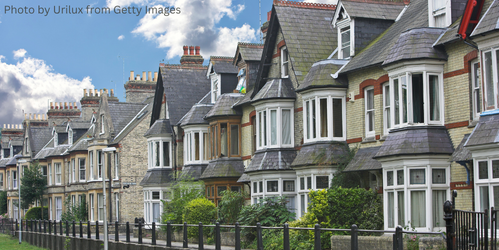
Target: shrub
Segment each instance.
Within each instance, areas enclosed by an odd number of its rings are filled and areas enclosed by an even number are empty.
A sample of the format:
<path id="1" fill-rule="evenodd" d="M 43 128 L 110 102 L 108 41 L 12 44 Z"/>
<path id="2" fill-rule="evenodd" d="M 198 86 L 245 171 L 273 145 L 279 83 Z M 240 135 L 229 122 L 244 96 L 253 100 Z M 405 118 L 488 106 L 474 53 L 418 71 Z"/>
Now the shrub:
<path id="1" fill-rule="evenodd" d="M 245 198 L 244 193 L 227 190 L 222 192 L 222 197 L 219 203 L 218 208 L 219 210 L 218 221 L 223 224 L 235 224 L 237 220 L 239 213 L 242 208 L 244 204 Z"/>
<path id="2" fill-rule="evenodd" d="M 75 221 L 87 221 L 87 217 L 88 213 L 87 206 L 85 199 L 85 197 L 83 197 L 82 202 L 77 204 L 71 204 L 71 201 L 69 196 L 65 199 L 65 204 L 66 210 L 63 212 L 61 217 L 62 221 L 66 221 L 70 222 Z"/>
<path id="3" fill-rule="evenodd" d="M 197 198 L 189 202 L 184 209 L 183 216 L 183 220 L 189 224 L 197 224 L 201 222 L 204 224 L 208 224 L 216 219 L 216 214 L 217 210 L 215 204 L 203 197 L 201 198 Z M 198 237 L 199 232 L 197 227 L 188 227 L 188 237 Z"/>
<path id="4" fill-rule="evenodd" d="M 6 214 L 7 212 L 7 191 L 0 191 L 0 214 Z"/>
<path id="5" fill-rule="evenodd" d="M 33 207 L 28 210 L 25 215 L 25 219 L 28 220 L 35 220 L 48 219 L 48 208 L 49 207 L 45 206 L 43 208 L 43 218 L 41 213 L 42 211 L 42 207 Z"/>
<path id="6" fill-rule="evenodd" d="M 171 201 L 167 201 L 163 200 L 163 212 L 161 216 L 162 222 L 164 225 L 168 222 L 175 224 L 183 224 L 183 215 L 184 209 L 189 202 L 195 199 L 199 198 L 204 197 L 204 186 L 203 182 L 197 181 L 190 181 L 180 180 L 177 184 L 172 187 L 173 191 L 173 197 Z M 179 231 L 183 228 L 179 227 L 175 227 L 175 230 Z M 166 226 L 161 228 L 166 232 Z"/>

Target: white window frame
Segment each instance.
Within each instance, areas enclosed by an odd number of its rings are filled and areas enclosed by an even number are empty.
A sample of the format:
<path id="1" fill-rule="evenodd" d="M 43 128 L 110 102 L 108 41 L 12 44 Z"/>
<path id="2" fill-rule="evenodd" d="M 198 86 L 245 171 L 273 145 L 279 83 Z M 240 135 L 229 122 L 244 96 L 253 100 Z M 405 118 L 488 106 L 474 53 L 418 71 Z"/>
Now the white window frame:
<path id="1" fill-rule="evenodd" d="M 53 208 L 52 201 L 52 197 L 47 198 L 49 199 L 49 205 L 48 209 L 49 215 L 49 220 L 52 220 L 53 218 Z"/>
<path id="2" fill-rule="evenodd" d="M 302 94 L 303 104 L 303 135 L 305 143 L 317 141 L 346 141 L 346 91 L 343 89 L 322 89 L 318 91 L 313 91 L 307 92 Z M 321 125 L 319 119 L 316 119 L 315 126 L 316 132 L 316 136 L 314 139 L 313 135 L 308 136 L 308 120 L 310 124 L 312 124 L 313 116 L 312 112 L 307 112 L 312 106 L 312 102 L 316 103 L 315 104 L 315 113 L 317 118 L 320 113 L 320 99 L 327 98 L 328 112 L 327 111 L 328 137 L 320 137 Z M 333 99 L 340 99 L 342 106 L 342 137 L 334 137 L 333 116 Z M 305 107 L 309 104 L 309 108 Z"/>
<path id="3" fill-rule="evenodd" d="M 449 199 L 450 195 L 450 166 L 447 159 L 415 159 L 413 160 L 405 160 L 387 163 L 382 163 L 383 167 L 383 192 L 384 212 L 385 216 L 384 225 L 385 230 L 392 230 L 398 225 L 398 192 L 403 192 L 404 196 L 403 207 L 404 205 L 404 216 L 403 220 L 406 225 L 401 225 L 402 227 L 407 226 L 413 228 L 417 231 L 433 231 L 444 230 L 445 224 L 434 228 L 433 221 L 433 210 L 435 206 L 433 204 L 433 191 L 446 191 L 446 196 L 445 200 Z M 421 209 L 425 210 L 425 227 L 414 227 L 410 225 L 412 216 L 411 205 L 411 196 L 413 191 L 425 191 L 425 207 Z M 425 169 L 425 184 L 410 184 L 410 170 Z M 434 169 L 445 169 L 445 183 L 439 184 L 433 184 L 432 174 Z M 394 206 L 393 211 L 393 223 L 394 227 L 389 227 L 389 212 L 388 193 L 394 193 L 393 198 L 393 202 Z M 397 180 L 397 171 L 403 170 L 403 184 L 399 184 Z M 393 172 L 393 185 L 388 186 L 387 175 L 389 172 Z"/>
<path id="4" fill-rule="evenodd" d="M 428 0 L 428 8 L 429 26 L 432 27 L 444 28 L 449 26 L 450 25 L 452 21 L 451 10 L 451 1 L 448 1 L 444 0 L 445 2 L 445 6 L 440 7 L 436 8 L 434 6 L 436 1 L 439 1 L 437 0 Z M 443 26 L 437 26 L 436 20 L 439 16 L 443 16 L 441 15 L 445 15 L 445 22 Z"/>
<path id="5" fill-rule="evenodd" d="M 391 83 L 387 82 L 382 85 L 383 87 L 383 133 L 384 135 L 388 135 L 390 129 L 392 124 L 391 123 L 391 113 L 393 112 L 392 107 L 392 103 L 390 98 L 391 88 L 390 84 Z"/>
<path id="6" fill-rule="evenodd" d="M 493 178 L 493 172 L 492 161 L 499 161 L 496 153 L 492 151 L 492 154 L 485 154 L 488 156 L 479 155 L 479 157 L 474 158 L 473 161 L 474 168 L 473 172 L 474 176 L 475 192 L 475 207 L 476 211 L 484 211 L 484 209 L 490 210 L 491 207 L 494 207 L 494 187 L 499 186 L 499 178 Z M 482 203 L 480 189 L 483 187 L 488 187 L 488 199 L 487 201 L 489 205 L 486 208 L 482 206 Z M 479 177 L 479 162 L 487 162 L 487 178 L 481 179 Z"/>
<path id="7" fill-rule="evenodd" d="M 68 144 L 71 145 L 73 144 L 73 130 L 70 128 L 69 127 L 68 134 Z"/>
<path id="8" fill-rule="evenodd" d="M 498 99 L 499 90 L 498 86 L 499 82 L 499 72 L 496 70 L 499 66 L 499 59 L 498 55 L 499 51 L 499 47 L 490 48 L 482 51 L 481 54 L 481 62 L 480 66 L 482 66 L 483 76 L 483 93 L 482 98 L 485 99 L 485 106 L 484 110 L 488 110 L 495 109 L 499 108 L 499 97 Z M 493 86 L 494 95 L 493 93 L 494 100 L 494 105 L 489 105 L 488 91 L 488 87 L 489 81 Z M 488 79 L 488 68 L 486 64 L 485 57 L 486 53 L 491 53 L 491 78 L 493 79 Z"/>
<path id="9" fill-rule="evenodd" d="M 481 87 L 481 68 L 479 63 L 478 60 L 473 60 L 471 63 L 471 87 L 470 85 L 472 92 L 471 94 L 472 98 L 472 119 L 474 120 L 478 120 L 480 116 L 482 109 Z"/>
<path id="10" fill-rule="evenodd" d="M 144 218 L 147 224 L 148 223 L 152 223 L 153 221 L 153 210 L 154 204 L 159 204 L 159 209 L 160 209 L 159 213 L 160 215 L 159 219 L 160 220 L 155 223 L 160 223 L 161 221 L 161 215 L 163 211 L 163 204 L 162 200 L 169 201 L 171 200 L 167 197 L 163 197 L 165 192 L 169 192 L 171 191 L 167 188 L 162 188 L 156 187 L 154 188 L 144 188 Z M 153 192 L 159 192 L 159 199 L 153 199 Z"/>
<path id="11" fill-rule="evenodd" d="M 294 147 L 294 102 L 278 101 L 267 101 L 261 102 L 254 104 L 256 113 L 256 131 L 257 135 L 256 142 L 257 150 L 261 149 L 270 148 L 289 148 Z M 286 144 L 283 141 L 283 121 L 282 117 L 283 111 L 290 111 L 290 122 L 289 126 L 290 132 L 290 143 Z M 272 145 L 272 127 L 271 114 L 272 110 L 276 112 L 276 131 L 275 129 L 276 137 L 276 143 Z M 265 114 L 265 121 L 262 121 L 264 116 Z"/>
<path id="12" fill-rule="evenodd" d="M 94 159 L 94 151 L 89 151 L 88 155 L 89 163 L 89 178 L 87 179 L 91 180 L 94 180 L 94 164 L 95 166 Z"/>
<path id="13" fill-rule="evenodd" d="M 376 125 L 375 120 L 375 113 L 374 88 L 373 86 L 369 86 L 364 89 L 364 93 L 365 120 L 365 129 L 366 135 L 365 133 L 366 138 L 374 138 L 375 136 L 375 129 Z M 368 106 L 369 96 L 368 98 L 369 93 L 372 93 L 371 102 L 372 100 L 372 108 L 368 110 Z M 372 120 L 372 130 L 369 130 L 369 118 L 373 119 Z"/>
<path id="14" fill-rule="evenodd" d="M 79 178 L 78 178 L 80 182 L 82 182 L 86 181 L 86 158 L 78 158 L 78 160 Z M 83 165 L 82 163 L 83 160 Z"/>
<path id="15" fill-rule="evenodd" d="M 98 211 L 97 220 L 99 221 L 103 221 L 104 213 L 104 194 L 102 193 L 97 193 L 97 213 Z M 102 197 L 102 200 L 98 198 L 101 197 Z"/>
<path id="16" fill-rule="evenodd" d="M 19 177 L 16 170 L 13 170 L 11 171 L 13 183 L 13 189 L 17 189 L 18 183 L 18 177 Z"/>
<path id="17" fill-rule="evenodd" d="M 289 78 L 289 51 L 288 51 L 286 46 L 284 46 L 280 48 L 281 55 L 280 59 L 281 63 L 281 78 Z"/>
<path id="18" fill-rule="evenodd" d="M 101 116 L 101 130 L 100 134 L 104 134 L 105 132 L 105 117 L 103 113 Z"/>
<path id="19" fill-rule="evenodd" d="M 55 182 L 55 185 L 61 185 L 62 181 L 62 168 L 61 163 L 54 163 Z"/>
<path id="20" fill-rule="evenodd" d="M 218 97 L 220 97 L 221 93 L 221 75 L 214 73 L 213 73 L 209 75 L 209 76 L 211 84 L 211 102 L 214 103 L 217 101 Z"/>
<path id="21" fill-rule="evenodd" d="M 204 145 L 205 147 L 204 135 L 208 135 L 208 127 L 204 126 L 183 126 L 184 132 L 184 163 L 187 164 L 208 163 L 208 158 L 211 156 L 205 156 L 205 150 Z M 196 161 L 195 154 L 196 143 L 199 145 L 199 159 Z M 198 134 L 198 139 L 197 143 L 195 140 L 196 134 Z M 171 146 L 170 149 L 171 151 Z"/>
<path id="22" fill-rule="evenodd" d="M 50 163 L 49 162 L 47 167 L 48 169 L 48 185 L 52 185 L 52 164 Z"/>
<path id="23" fill-rule="evenodd" d="M 445 108 L 443 72 L 443 64 L 430 61 L 420 61 L 420 63 L 414 62 L 403 63 L 398 65 L 393 65 L 385 69 L 389 72 L 390 96 L 390 103 L 392 104 L 391 121 L 391 129 L 409 126 L 432 125 L 439 125 L 441 126 L 445 124 Z M 416 74 L 421 74 L 423 81 L 423 111 L 424 123 L 413 123 L 413 117 L 412 83 L 412 75 Z M 430 121 L 429 80 L 431 76 L 437 76 L 439 85 L 438 88 L 439 107 L 438 111 L 440 116 L 438 121 Z M 395 80 L 398 80 L 398 94 L 400 102 L 399 114 L 399 124 L 395 124 L 395 120 L 396 114 L 395 110 L 396 106 L 395 97 Z M 403 110 L 403 96 L 402 91 L 403 87 L 402 80 L 405 77 L 407 93 L 407 99 L 406 101 L 407 111 Z M 407 121 L 403 121 L 404 112 L 407 114 Z"/>
<path id="24" fill-rule="evenodd" d="M 116 221 L 119 221 L 119 213 L 120 205 L 119 201 L 120 201 L 119 193 L 118 192 L 114 193 L 115 195 L 115 213 Z"/>
<path id="25" fill-rule="evenodd" d="M 113 153 L 114 157 L 114 170 L 115 174 L 114 178 L 115 180 L 119 180 L 119 153 L 117 152 L 115 152 Z"/>
<path id="26" fill-rule="evenodd" d="M 62 216 L 62 197 L 55 197 L 55 203 L 56 211 L 55 209 L 56 216 L 56 220 L 59 221 L 61 220 Z"/>
<path id="27" fill-rule="evenodd" d="M 75 161 L 76 162 L 75 158 L 72 158 L 71 161 L 71 179 L 73 183 L 76 182 L 76 165 Z"/>
<path id="28" fill-rule="evenodd" d="M 102 180 L 103 176 L 103 170 L 105 159 L 104 160 L 105 155 L 102 150 L 97 150 L 96 152 L 97 158 L 96 156 L 97 164 L 97 180 Z"/>
<path id="29" fill-rule="evenodd" d="M 169 137 L 153 137 L 155 138 L 150 138 L 146 141 L 148 141 L 148 167 L 149 169 L 154 168 L 172 168 L 172 139 Z M 168 142 L 169 144 L 169 165 L 165 165 L 163 157 L 163 142 Z M 155 160 L 157 155 L 159 155 L 159 166 L 156 166 Z M 155 143 L 159 143 L 159 152 L 157 152 L 155 145 Z M 184 158 L 186 157 L 185 155 Z"/>
<path id="30" fill-rule="evenodd" d="M 350 58 L 355 55 L 355 28 L 354 30 L 355 25 L 355 21 L 348 16 L 347 17 L 347 18 L 336 23 L 338 38 L 338 58 L 341 59 L 346 59 Z M 342 33 L 343 33 L 347 31 L 346 28 L 348 28 L 348 32 L 350 32 L 350 46 L 349 44 L 350 50 L 350 55 L 345 57 L 344 53 L 343 52 L 343 48 Z M 342 28 L 344 31 L 342 32 Z"/>
<path id="31" fill-rule="evenodd" d="M 268 197 L 276 197 L 281 196 L 285 197 L 289 200 L 289 198 L 294 198 L 294 206 L 287 205 L 288 209 L 293 206 L 296 211 L 297 207 L 297 195 L 296 176 L 295 172 L 282 171 L 279 173 L 258 173 L 254 175 L 250 175 L 251 189 L 251 204 L 256 204 L 260 203 L 263 198 Z M 275 180 L 278 184 L 278 190 L 274 192 L 267 191 L 267 182 Z M 284 181 L 294 181 L 295 185 L 295 191 L 288 191 L 284 192 Z M 254 189 L 256 185 L 257 190 Z M 296 212 L 295 210 L 290 212 Z"/>
<path id="32" fill-rule="evenodd" d="M 95 194 L 89 194 L 90 210 L 90 217 L 89 215 L 90 221 L 94 221 L 95 206 L 94 195 Z"/>
<path id="33" fill-rule="evenodd" d="M 0 173 L 0 187 L 3 191 L 4 187 L 4 173 Z"/>

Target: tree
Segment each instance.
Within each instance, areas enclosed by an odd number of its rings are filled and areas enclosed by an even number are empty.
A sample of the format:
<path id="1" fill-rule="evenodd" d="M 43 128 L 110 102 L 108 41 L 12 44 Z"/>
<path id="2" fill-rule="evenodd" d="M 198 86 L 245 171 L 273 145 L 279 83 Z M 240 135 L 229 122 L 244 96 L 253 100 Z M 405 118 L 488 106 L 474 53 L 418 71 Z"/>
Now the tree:
<path id="1" fill-rule="evenodd" d="M 170 201 L 162 200 L 164 206 L 163 211 L 161 218 L 163 223 L 165 224 L 169 221 L 174 224 L 183 224 L 183 215 L 184 209 L 190 201 L 199 198 L 204 197 L 204 183 L 201 181 L 193 181 L 188 178 L 183 179 L 178 179 L 175 185 L 171 188 L 173 197 Z"/>
<path id="2" fill-rule="evenodd" d="M 7 191 L 0 191 L 0 215 L 7 213 Z"/>
<path id="3" fill-rule="evenodd" d="M 241 192 L 237 192 L 229 190 L 222 191 L 222 195 L 223 195 L 218 207 L 219 213 L 218 219 L 220 223 L 227 224 L 236 224 L 238 216 L 244 204 L 245 200 L 245 194 Z"/>
<path id="4" fill-rule="evenodd" d="M 31 163 L 29 167 L 25 169 L 23 176 L 21 178 L 21 209 L 28 209 L 35 201 L 39 201 L 41 205 L 43 200 L 43 195 L 47 187 L 47 181 L 45 176 L 43 176 L 41 167 L 38 161 Z M 43 213 L 42 216 L 43 219 Z"/>

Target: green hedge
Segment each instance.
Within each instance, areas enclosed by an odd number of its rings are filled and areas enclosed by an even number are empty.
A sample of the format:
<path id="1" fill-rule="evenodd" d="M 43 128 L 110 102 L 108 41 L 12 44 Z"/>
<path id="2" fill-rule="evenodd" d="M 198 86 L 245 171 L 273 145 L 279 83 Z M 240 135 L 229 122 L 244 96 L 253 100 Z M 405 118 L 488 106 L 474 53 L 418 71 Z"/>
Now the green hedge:
<path id="1" fill-rule="evenodd" d="M 216 219 L 216 214 L 217 210 L 215 204 L 204 197 L 198 198 L 190 201 L 184 209 L 183 216 L 183 220 L 189 224 L 197 224 L 201 221 L 204 225 L 209 224 Z M 197 227 L 188 227 L 188 237 L 198 237 L 199 232 Z"/>
<path id="2" fill-rule="evenodd" d="M 37 220 L 42 219 L 47 220 L 48 218 L 48 208 L 49 207 L 45 206 L 43 208 L 43 219 L 41 214 L 42 208 L 40 207 L 33 207 L 28 210 L 25 215 L 25 219 L 28 220 Z"/>

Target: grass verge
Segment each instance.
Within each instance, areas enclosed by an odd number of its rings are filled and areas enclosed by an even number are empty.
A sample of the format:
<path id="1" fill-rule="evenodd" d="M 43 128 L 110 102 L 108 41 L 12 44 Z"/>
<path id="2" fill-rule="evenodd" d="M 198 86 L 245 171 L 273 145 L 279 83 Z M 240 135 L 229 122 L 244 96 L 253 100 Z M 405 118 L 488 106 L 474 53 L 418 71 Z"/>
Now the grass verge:
<path id="1" fill-rule="evenodd" d="M 0 250 L 45 250 L 42 248 L 36 247 L 31 245 L 26 242 L 22 242 L 22 244 L 19 244 L 18 238 L 13 237 L 9 235 L 4 234 L 0 234 Z"/>

